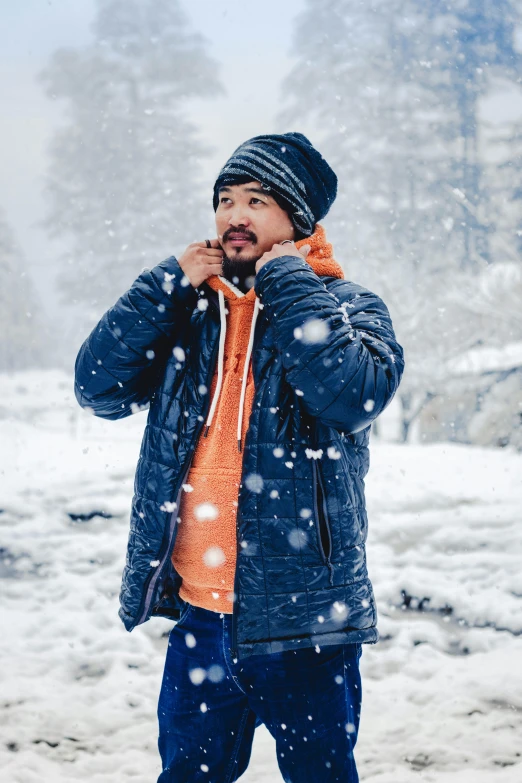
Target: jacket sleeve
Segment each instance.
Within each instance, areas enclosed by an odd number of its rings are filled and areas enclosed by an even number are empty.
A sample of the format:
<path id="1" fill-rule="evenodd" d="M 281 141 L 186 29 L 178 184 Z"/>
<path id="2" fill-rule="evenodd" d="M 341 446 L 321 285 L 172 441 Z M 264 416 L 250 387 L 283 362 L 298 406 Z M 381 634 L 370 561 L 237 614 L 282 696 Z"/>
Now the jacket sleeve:
<path id="1" fill-rule="evenodd" d="M 255 290 L 274 329 L 276 343 L 281 355 L 287 381 L 295 391 L 307 413 L 327 425 L 348 433 L 354 433 L 368 426 L 390 403 L 399 385 L 404 368 L 403 349 L 396 340 L 388 308 L 377 295 L 350 281 L 335 279 L 335 294 L 327 288 L 308 262 L 292 256 L 286 256 L 268 261 L 256 275 Z"/>
<path id="2" fill-rule="evenodd" d="M 108 419 L 120 419 L 149 404 L 159 368 L 174 345 L 182 341 L 193 310 L 197 304 L 198 292 L 189 282 L 175 257 L 171 256 L 153 268 L 142 273 L 127 292 L 108 310 L 80 348 L 75 365 L 75 395 L 81 407 L 91 409 L 95 415 Z"/>

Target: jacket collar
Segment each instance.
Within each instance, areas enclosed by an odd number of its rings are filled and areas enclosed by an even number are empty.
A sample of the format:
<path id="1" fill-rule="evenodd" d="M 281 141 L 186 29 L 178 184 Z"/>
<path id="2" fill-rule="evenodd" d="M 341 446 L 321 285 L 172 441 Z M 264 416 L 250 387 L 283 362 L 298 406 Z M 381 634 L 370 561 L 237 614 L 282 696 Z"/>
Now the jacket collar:
<path id="1" fill-rule="evenodd" d="M 311 236 L 298 241 L 294 244 L 298 249 L 307 244 L 312 246 L 306 260 L 318 276 L 329 276 L 344 279 L 344 274 L 342 268 L 334 258 L 332 244 L 327 241 L 324 227 L 317 222 L 315 231 Z M 204 282 L 215 291 L 222 291 L 225 299 L 233 299 L 244 298 L 246 302 L 253 303 L 256 297 L 254 286 L 245 294 L 238 289 L 234 284 L 221 275 L 213 275 Z"/>

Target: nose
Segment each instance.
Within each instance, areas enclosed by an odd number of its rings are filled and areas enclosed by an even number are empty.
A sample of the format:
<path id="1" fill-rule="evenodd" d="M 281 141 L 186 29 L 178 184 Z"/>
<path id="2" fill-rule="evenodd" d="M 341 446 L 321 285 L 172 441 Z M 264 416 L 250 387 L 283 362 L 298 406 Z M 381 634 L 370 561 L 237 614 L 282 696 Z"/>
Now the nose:
<path id="1" fill-rule="evenodd" d="M 248 228 L 250 224 L 249 216 L 246 213 L 246 208 L 241 205 L 234 205 L 230 213 L 229 217 L 228 226 L 239 229 L 241 227 Z"/>

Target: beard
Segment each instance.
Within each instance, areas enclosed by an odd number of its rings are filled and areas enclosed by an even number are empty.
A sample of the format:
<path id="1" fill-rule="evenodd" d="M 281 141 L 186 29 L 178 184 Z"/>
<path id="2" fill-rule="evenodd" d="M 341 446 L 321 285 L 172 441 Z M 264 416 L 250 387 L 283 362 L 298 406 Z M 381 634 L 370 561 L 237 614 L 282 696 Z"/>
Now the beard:
<path id="1" fill-rule="evenodd" d="M 231 282 L 245 294 L 254 284 L 256 272 L 255 266 L 261 255 L 257 255 L 245 258 L 230 258 L 225 254 L 222 260 L 222 275 Z"/>

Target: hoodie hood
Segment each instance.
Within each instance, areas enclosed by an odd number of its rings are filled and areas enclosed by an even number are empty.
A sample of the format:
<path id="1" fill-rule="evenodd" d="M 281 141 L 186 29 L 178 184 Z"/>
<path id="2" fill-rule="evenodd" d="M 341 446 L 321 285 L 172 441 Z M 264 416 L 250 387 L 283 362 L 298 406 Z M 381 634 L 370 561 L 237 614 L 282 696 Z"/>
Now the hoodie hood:
<path id="1" fill-rule="evenodd" d="M 245 294 L 222 275 L 212 275 L 205 281 L 218 295 L 221 328 L 220 333 L 218 355 L 218 376 L 217 383 L 207 419 L 204 435 L 206 438 L 216 410 L 223 381 L 224 350 L 226 333 L 226 317 L 225 298 L 229 305 L 253 308 L 248 344 L 244 364 L 242 386 L 238 414 L 237 433 L 238 451 L 241 452 L 241 432 L 247 379 L 254 339 L 255 327 L 259 311 L 263 306 L 256 295 L 254 286 Z M 324 227 L 317 223 L 316 229 L 312 235 L 296 242 L 295 246 L 299 249 L 307 244 L 311 247 L 306 260 L 318 276 L 330 276 L 344 279 L 343 270 L 333 257 L 333 249 L 331 244 L 327 241 Z"/>
<path id="2" fill-rule="evenodd" d="M 305 245 L 310 245 L 311 249 L 306 260 L 318 276 L 331 276 L 344 279 L 343 270 L 333 257 L 333 248 L 331 243 L 327 241 L 324 227 L 317 222 L 315 232 L 310 236 L 294 243 L 298 250 Z M 221 275 L 213 275 L 205 281 L 215 292 L 222 291 L 225 299 L 231 300 L 244 297 L 246 301 L 253 302 L 256 298 L 254 286 L 245 294 L 229 281 Z"/>

